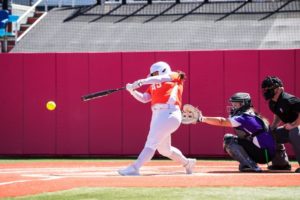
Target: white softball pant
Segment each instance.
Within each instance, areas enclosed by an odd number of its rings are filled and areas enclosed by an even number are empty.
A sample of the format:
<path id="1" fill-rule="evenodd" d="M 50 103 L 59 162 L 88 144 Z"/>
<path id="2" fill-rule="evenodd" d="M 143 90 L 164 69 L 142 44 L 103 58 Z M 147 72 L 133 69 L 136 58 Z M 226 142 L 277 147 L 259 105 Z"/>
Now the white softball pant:
<path id="1" fill-rule="evenodd" d="M 153 156 L 156 149 L 162 155 L 180 163 L 185 166 L 188 162 L 187 158 L 184 156 L 180 150 L 172 146 L 171 145 L 171 134 L 177 130 L 180 126 L 182 117 L 180 108 L 177 106 L 165 104 L 157 104 L 151 107 L 153 112 L 150 126 L 150 130 L 147 139 L 146 143 L 136 162 L 134 163 L 134 167 L 138 169 L 146 162 L 150 160 Z"/>
<path id="2" fill-rule="evenodd" d="M 177 106 L 165 104 L 157 104 L 153 106 L 152 107 L 152 117 L 151 121 L 150 128 L 145 146 L 146 147 L 156 150 L 157 149 L 160 153 L 164 155 L 166 152 L 168 155 L 168 151 L 170 151 L 171 145 L 171 134 L 176 131 L 179 127 L 181 123 L 181 118 L 182 120 L 180 108 Z"/>

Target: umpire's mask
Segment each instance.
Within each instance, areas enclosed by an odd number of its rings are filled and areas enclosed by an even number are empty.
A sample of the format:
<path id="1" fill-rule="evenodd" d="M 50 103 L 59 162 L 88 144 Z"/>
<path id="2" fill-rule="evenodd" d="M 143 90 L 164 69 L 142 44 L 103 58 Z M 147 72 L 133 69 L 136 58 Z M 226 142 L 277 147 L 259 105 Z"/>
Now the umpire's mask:
<path id="1" fill-rule="evenodd" d="M 261 86 L 263 94 L 265 100 L 269 100 L 273 98 L 275 94 L 275 89 L 279 87 L 283 87 L 283 83 L 282 82 L 278 77 L 274 76 L 267 76 L 263 81 Z"/>

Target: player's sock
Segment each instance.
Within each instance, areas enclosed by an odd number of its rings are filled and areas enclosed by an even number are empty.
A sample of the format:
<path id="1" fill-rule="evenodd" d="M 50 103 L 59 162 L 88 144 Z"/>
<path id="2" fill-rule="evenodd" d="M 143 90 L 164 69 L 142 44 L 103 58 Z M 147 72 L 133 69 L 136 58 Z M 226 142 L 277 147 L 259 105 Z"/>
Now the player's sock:
<path id="1" fill-rule="evenodd" d="M 185 165 L 188 163 L 188 159 L 184 156 L 180 150 L 174 147 L 171 147 L 171 152 L 173 152 L 169 155 L 171 156 L 168 156 L 170 159 L 180 163 L 184 166 Z"/>

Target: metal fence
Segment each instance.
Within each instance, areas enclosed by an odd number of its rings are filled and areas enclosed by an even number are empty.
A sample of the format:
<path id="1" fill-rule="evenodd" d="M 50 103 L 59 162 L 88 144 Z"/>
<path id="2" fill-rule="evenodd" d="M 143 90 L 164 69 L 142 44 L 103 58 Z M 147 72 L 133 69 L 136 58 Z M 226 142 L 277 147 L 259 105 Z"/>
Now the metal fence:
<path id="1" fill-rule="evenodd" d="M 112 3 L 110 2 L 117 3 L 121 3 L 125 1 L 127 2 L 125 3 L 134 3 L 147 2 L 147 0 L 47 0 L 47 4 L 51 6 L 76 6 L 93 5 L 98 3 L 99 5 L 101 2 L 105 2 Z M 154 0 L 150 2 L 152 2 L 156 3 L 157 2 L 284 2 L 288 0 Z M 12 3 L 17 4 L 31 6 L 38 1 L 36 0 L 12 0 Z"/>

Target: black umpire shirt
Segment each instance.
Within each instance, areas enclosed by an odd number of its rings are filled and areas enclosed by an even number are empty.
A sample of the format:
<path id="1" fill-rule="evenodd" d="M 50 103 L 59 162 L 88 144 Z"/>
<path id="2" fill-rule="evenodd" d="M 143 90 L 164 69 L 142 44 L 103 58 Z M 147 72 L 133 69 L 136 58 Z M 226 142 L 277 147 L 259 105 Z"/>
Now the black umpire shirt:
<path id="1" fill-rule="evenodd" d="M 273 113 L 277 115 L 284 123 L 291 123 L 295 121 L 298 117 L 298 115 L 300 111 L 300 99 L 288 93 L 284 92 L 282 92 L 277 101 L 277 102 L 270 100 L 269 103 L 269 107 Z"/>

